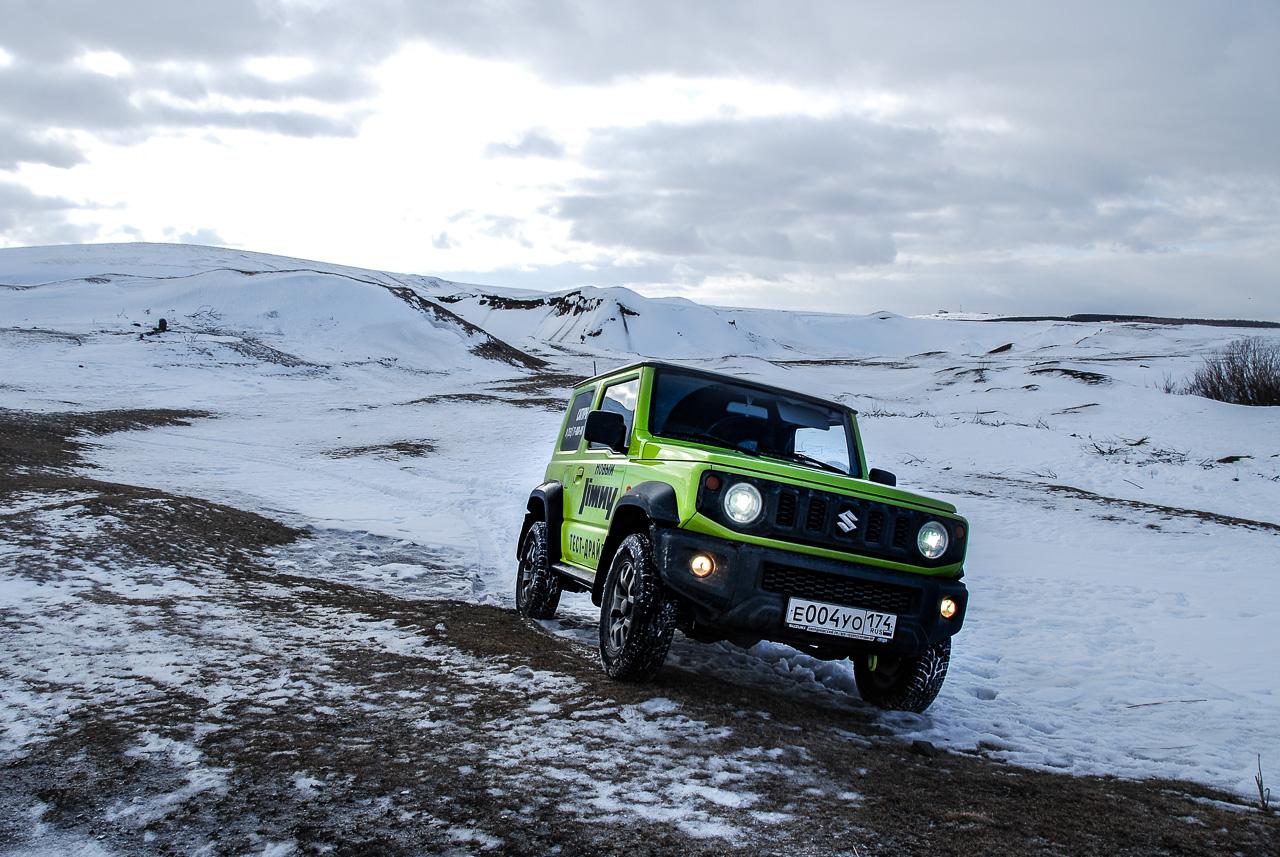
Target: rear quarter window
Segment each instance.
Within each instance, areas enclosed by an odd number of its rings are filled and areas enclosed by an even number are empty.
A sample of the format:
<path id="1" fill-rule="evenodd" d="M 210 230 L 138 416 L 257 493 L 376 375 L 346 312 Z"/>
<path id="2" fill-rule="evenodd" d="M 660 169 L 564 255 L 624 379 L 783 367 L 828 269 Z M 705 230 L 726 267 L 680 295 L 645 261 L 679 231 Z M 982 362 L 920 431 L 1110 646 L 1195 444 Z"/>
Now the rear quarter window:
<path id="1" fill-rule="evenodd" d="M 588 414 L 590 413 L 594 389 L 589 389 L 578 392 L 573 398 L 569 408 L 568 419 L 559 446 L 559 452 L 574 452 L 579 448 L 583 435 Z"/>

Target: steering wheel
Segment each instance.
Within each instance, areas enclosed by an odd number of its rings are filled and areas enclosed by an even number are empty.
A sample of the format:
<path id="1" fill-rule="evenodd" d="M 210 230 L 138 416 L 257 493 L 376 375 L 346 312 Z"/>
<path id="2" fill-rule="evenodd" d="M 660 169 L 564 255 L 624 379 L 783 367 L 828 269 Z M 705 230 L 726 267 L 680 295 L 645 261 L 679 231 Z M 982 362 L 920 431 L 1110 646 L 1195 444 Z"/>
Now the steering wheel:
<path id="1" fill-rule="evenodd" d="M 704 433 L 737 448 L 743 448 L 743 444 L 755 442 L 758 447 L 757 432 L 742 430 L 751 429 L 760 424 L 761 420 L 735 415 L 730 415 L 719 419 L 710 425 Z M 743 434 L 748 436 L 734 437 Z"/>

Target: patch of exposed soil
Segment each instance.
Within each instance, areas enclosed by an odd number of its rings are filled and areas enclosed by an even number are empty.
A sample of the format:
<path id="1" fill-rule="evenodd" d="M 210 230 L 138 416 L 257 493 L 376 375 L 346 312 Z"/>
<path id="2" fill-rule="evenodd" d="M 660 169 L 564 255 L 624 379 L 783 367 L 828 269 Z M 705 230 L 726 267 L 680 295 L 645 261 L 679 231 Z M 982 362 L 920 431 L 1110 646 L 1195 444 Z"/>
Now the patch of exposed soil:
<path id="1" fill-rule="evenodd" d="M 188 425 L 190 420 L 209 416 L 205 412 L 174 410 L 113 410 L 79 413 L 39 413 L 0 409 L 0 474 L 23 469 L 60 470 L 81 464 L 80 456 L 85 447 L 82 435 L 98 435 L 165 425 Z"/>
<path id="2" fill-rule="evenodd" d="M 1058 366 L 1044 366 L 1027 370 L 1029 374 L 1036 375 L 1056 374 L 1076 380 L 1091 385 L 1111 384 L 1111 378 L 1100 373 Z"/>
<path id="3" fill-rule="evenodd" d="M 1196 520 L 1222 525 L 1280 533 L 1280 524 L 1232 516 L 1203 510 L 1183 508 L 1103 495 L 1069 485 L 1044 483 L 991 474 L 981 478 L 1016 484 L 1040 491 L 1045 491 L 1078 499 L 1104 506 L 1123 507 L 1155 515 L 1165 520 L 1175 519 Z M 981 492 L 972 492 L 980 496 Z"/>
<path id="4" fill-rule="evenodd" d="M 393 459 L 407 457 L 423 457 L 435 451 L 435 444 L 427 440 L 402 441 L 362 446 L 340 448 L 329 451 L 326 455 L 335 458 L 348 458 L 362 456 L 370 456 Z"/>
<path id="5" fill-rule="evenodd" d="M 810 359 L 777 359 L 768 361 L 784 368 L 790 366 L 800 367 L 823 366 L 851 366 L 898 369 L 910 369 L 917 368 L 912 364 L 902 361 L 867 358 L 814 358 Z"/>
<path id="6" fill-rule="evenodd" d="M 527 377 L 497 384 L 493 388 L 501 392 L 539 395 L 558 394 L 567 397 L 568 392 L 587 377 L 573 373 L 555 372 L 540 372 Z"/>
<path id="7" fill-rule="evenodd" d="M 328 367 L 321 364 L 317 364 L 294 355 L 280 350 L 266 344 L 257 339 L 240 334 L 238 340 L 223 343 L 225 346 L 251 360 L 292 368 L 304 368 L 323 369 Z"/>
<path id="8" fill-rule="evenodd" d="M 1040 486 L 1051 492 L 1089 501 L 1103 505 L 1125 507 L 1159 515 L 1168 518 L 1183 518 L 1200 520 L 1226 526 L 1240 527 L 1280 533 L 1280 524 L 1243 518 L 1202 510 L 1182 508 L 1106 496 L 1071 486 L 1054 484 Z"/>
<path id="9" fill-rule="evenodd" d="M 405 405 L 432 404 L 445 402 L 500 403 L 529 408 L 538 408 L 560 412 L 566 405 L 564 398 L 545 396 L 522 396 L 513 398 L 489 393 L 451 393 L 428 396 L 401 403 Z"/>
<path id="10" fill-rule="evenodd" d="M 1133 323 L 1153 325 L 1199 325 L 1225 327 L 1256 328 L 1280 328 L 1280 322 L 1230 319 L 1184 318 L 1149 316 L 1105 314 L 1076 314 L 1068 316 L 1027 316 L 991 318 L 980 320 L 986 322 L 1024 322 L 1053 321 L 1087 323 Z"/>
<path id="11" fill-rule="evenodd" d="M 84 336 L 55 330 L 34 327 L 26 328 L 11 327 L 0 329 L 0 336 L 23 340 L 70 342 L 81 347 L 84 343 Z"/>

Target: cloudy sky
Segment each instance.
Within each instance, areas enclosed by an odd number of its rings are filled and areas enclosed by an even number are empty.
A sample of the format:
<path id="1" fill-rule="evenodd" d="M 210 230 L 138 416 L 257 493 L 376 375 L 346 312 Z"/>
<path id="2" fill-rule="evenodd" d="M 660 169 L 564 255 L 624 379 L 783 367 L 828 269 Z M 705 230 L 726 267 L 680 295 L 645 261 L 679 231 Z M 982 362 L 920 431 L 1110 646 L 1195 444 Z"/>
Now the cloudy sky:
<path id="1" fill-rule="evenodd" d="M 321 0 L 0 0 L 0 247 L 90 241 L 175 241 L 204 243 L 525 288 L 615 285 L 715 303 L 847 311 L 1138 312 L 1280 319 L 1280 3 L 1264 2 L 949 3 L 573 1 Z"/>

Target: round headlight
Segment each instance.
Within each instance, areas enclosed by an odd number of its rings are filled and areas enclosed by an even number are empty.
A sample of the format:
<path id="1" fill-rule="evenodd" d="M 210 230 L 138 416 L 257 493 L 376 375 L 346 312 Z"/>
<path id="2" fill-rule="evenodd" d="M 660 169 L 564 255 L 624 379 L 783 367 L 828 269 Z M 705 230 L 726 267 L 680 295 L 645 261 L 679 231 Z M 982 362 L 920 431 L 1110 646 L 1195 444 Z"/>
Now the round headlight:
<path id="1" fill-rule="evenodd" d="M 763 501 L 760 493 L 753 485 L 743 482 L 739 482 L 730 487 L 726 492 L 723 501 L 723 508 L 727 517 L 734 522 L 741 525 L 748 525 L 754 523 L 760 516 L 763 510 Z"/>
<path id="2" fill-rule="evenodd" d="M 939 522 L 931 521 L 924 524 L 919 531 L 917 541 L 919 551 L 925 558 L 933 560 L 942 556 L 947 549 L 949 540 L 946 529 Z"/>

